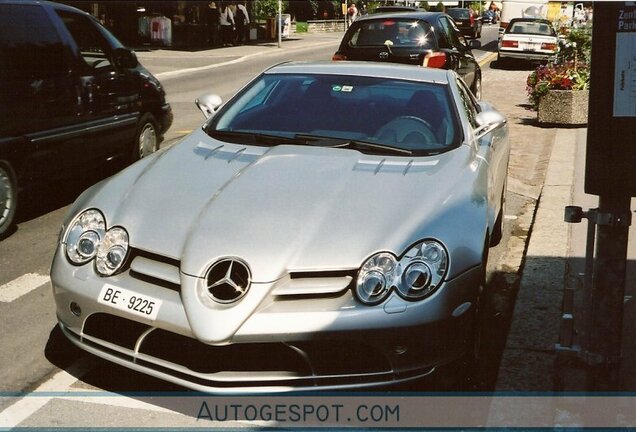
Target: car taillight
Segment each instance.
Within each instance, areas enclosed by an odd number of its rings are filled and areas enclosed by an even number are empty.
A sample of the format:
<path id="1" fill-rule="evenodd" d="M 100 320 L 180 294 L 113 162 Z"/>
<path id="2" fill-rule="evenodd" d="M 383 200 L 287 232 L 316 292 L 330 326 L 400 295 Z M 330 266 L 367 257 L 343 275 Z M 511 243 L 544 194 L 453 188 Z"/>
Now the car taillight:
<path id="1" fill-rule="evenodd" d="M 518 41 L 510 40 L 503 40 L 502 43 L 502 47 L 507 48 L 517 48 L 518 46 Z"/>
<path id="2" fill-rule="evenodd" d="M 425 57 L 423 63 L 423 67 L 439 68 L 443 68 L 446 62 L 447 58 L 445 53 L 441 52 L 429 52 Z"/>
<path id="3" fill-rule="evenodd" d="M 553 43 L 542 43 L 541 45 L 541 49 L 555 51 L 557 48 L 557 44 Z"/>
<path id="4" fill-rule="evenodd" d="M 336 61 L 347 60 L 347 56 L 343 54 L 336 52 L 332 57 L 332 61 Z"/>

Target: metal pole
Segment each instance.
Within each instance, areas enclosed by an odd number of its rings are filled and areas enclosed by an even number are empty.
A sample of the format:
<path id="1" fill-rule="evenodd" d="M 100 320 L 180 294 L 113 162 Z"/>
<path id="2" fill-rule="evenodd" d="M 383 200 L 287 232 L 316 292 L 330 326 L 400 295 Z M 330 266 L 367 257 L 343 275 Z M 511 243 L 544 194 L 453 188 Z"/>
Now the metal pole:
<path id="1" fill-rule="evenodd" d="M 592 365 L 609 367 L 614 368 L 620 366 L 623 318 L 624 298 L 626 275 L 628 232 L 631 221 L 631 196 L 623 194 L 605 194 L 599 196 L 599 204 L 597 220 L 597 226 L 596 257 L 593 275 L 593 285 L 591 294 L 592 320 L 588 363 Z"/>
<path id="2" fill-rule="evenodd" d="M 282 48 L 282 34 L 281 36 L 282 28 L 282 0 L 279 0 L 278 3 L 278 48 Z"/>

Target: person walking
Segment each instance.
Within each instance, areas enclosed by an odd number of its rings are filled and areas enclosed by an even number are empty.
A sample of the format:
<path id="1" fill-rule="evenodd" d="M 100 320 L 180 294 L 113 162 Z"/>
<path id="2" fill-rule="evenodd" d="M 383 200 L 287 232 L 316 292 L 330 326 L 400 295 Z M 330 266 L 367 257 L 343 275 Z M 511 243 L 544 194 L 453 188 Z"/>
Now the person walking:
<path id="1" fill-rule="evenodd" d="M 347 22 L 349 27 L 357 17 L 358 13 L 357 7 L 356 7 L 355 3 L 351 3 L 347 11 Z"/>
<path id="2" fill-rule="evenodd" d="M 249 40 L 249 36 L 246 35 L 247 29 L 248 31 L 250 21 L 248 12 L 245 5 L 243 1 L 239 1 L 236 6 L 235 24 L 236 24 L 236 45 L 242 45 L 245 40 Z"/>
<path id="3" fill-rule="evenodd" d="M 230 9 L 226 4 L 222 4 L 219 13 L 221 32 L 222 39 L 224 47 L 232 46 L 233 38 L 233 34 L 235 26 L 234 18 L 232 13 Z"/>
<path id="4" fill-rule="evenodd" d="M 213 47 L 217 46 L 220 42 L 219 37 L 220 14 L 215 2 L 210 2 L 206 11 L 206 15 L 208 28 L 208 44 Z"/>

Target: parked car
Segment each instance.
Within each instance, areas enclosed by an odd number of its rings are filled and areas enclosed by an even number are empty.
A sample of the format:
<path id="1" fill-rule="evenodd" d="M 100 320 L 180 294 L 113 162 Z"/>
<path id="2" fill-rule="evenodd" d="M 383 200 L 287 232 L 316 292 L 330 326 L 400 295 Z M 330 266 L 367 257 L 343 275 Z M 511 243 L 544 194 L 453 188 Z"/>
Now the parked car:
<path id="1" fill-rule="evenodd" d="M 544 19 L 534 18 L 519 18 L 511 20 L 499 41 L 497 61 L 499 65 L 510 59 L 514 59 L 537 62 L 547 62 L 555 59 L 558 52 L 558 37 L 550 21 Z"/>
<path id="2" fill-rule="evenodd" d="M 423 10 L 416 7 L 409 6 L 391 5 L 383 5 L 385 6 L 380 6 L 376 7 L 373 11 L 373 13 L 382 13 L 401 12 L 414 11 Z"/>
<path id="3" fill-rule="evenodd" d="M 482 17 L 477 14 L 476 12 L 469 8 L 447 8 L 447 14 L 451 16 L 459 29 L 464 36 L 472 38 L 480 38 L 481 36 L 483 22 Z"/>
<path id="4" fill-rule="evenodd" d="M 96 164 L 117 158 L 129 161 L 136 160 L 156 150 L 162 135 L 171 125 L 172 113 L 161 84 L 138 62 L 134 52 L 126 48 L 96 20 L 86 13 L 68 6 L 41 1 L 20 0 L 16 1 L 0 1 L 0 116 L 0 186 L 0 238 L 7 235 L 14 221 L 20 194 L 27 188 L 49 183 L 61 174 L 77 176 L 95 168 Z"/>
<path id="5" fill-rule="evenodd" d="M 416 12 L 405 12 L 379 15 L 368 15 L 355 21 L 346 32 L 337 51 L 332 57 L 333 61 L 348 60 L 359 60 L 400 63 L 436 68 L 450 69 L 456 71 L 470 87 L 477 99 L 481 99 L 481 70 L 471 51 L 471 47 L 480 47 L 479 41 L 472 40 L 468 44 L 451 18 L 444 13 Z"/>
<path id="6" fill-rule="evenodd" d="M 110 361 L 196 390 L 208 392 L 275 392 L 366 387 L 403 382 L 430 374 L 437 366 L 471 354 L 479 346 L 479 301 L 484 282 L 489 247 L 501 238 L 509 148 L 506 119 L 491 106 L 477 100 L 454 71 L 370 62 L 302 62 L 277 65 L 259 75 L 223 106 L 219 96 L 205 95 L 196 101 L 210 119 L 181 142 L 162 150 L 85 191 L 69 209 L 50 272 L 60 328 L 75 345 Z"/>

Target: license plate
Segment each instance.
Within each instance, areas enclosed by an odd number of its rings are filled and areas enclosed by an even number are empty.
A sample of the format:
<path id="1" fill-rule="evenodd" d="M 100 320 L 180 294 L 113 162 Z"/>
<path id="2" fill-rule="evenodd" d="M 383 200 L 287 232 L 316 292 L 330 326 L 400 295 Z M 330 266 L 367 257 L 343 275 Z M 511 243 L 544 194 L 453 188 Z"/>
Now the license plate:
<path id="1" fill-rule="evenodd" d="M 108 285 L 104 285 L 98 297 L 98 303 L 104 304 L 119 310 L 127 312 L 137 316 L 146 318 L 151 320 L 155 320 L 162 304 L 162 300 L 149 296 L 137 293 L 126 289 Z"/>

